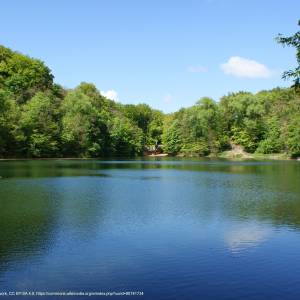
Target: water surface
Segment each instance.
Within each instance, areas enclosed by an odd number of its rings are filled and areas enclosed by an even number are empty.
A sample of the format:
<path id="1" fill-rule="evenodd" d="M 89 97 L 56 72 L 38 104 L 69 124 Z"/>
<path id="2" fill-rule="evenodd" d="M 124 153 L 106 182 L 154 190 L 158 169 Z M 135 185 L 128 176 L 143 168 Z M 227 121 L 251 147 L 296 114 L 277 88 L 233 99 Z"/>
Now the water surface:
<path id="1" fill-rule="evenodd" d="M 143 291 L 145 296 L 125 297 L 129 299 L 300 299 L 300 162 L 293 161 L 235 162 L 228 161 L 152 159 L 148 160 L 107 161 L 95 160 L 5 161 L 0 161 L 0 291 Z"/>

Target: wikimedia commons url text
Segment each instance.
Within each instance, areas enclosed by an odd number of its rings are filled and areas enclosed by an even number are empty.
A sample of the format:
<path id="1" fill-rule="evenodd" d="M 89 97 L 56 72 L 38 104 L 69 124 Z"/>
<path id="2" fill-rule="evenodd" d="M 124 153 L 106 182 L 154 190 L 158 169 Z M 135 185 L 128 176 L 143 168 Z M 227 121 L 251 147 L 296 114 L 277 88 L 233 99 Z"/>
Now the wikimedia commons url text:
<path id="1" fill-rule="evenodd" d="M 16 296 L 20 297 L 24 296 L 26 297 L 30 296 L 33 297 L 41 297 L 45 296 L 50 297 L 48 296 L 59 297 L 57 296 L 66 297 L 72 297 L 76 296 L 80 297 L 84 296 L 91 297 L 100 297 L 98 296 L 105 297 L 118 296 L 122 297 L 131 296 L 144 296 L 144 292 L 142 291 L 95 291 L 91 292 L 79 291 L 71 291 L 63 292 L 65 291 L 60 292 L 40 291 L 5 291 L 1 292 L 0 290 L 0 297 L 16 297 Z"/>

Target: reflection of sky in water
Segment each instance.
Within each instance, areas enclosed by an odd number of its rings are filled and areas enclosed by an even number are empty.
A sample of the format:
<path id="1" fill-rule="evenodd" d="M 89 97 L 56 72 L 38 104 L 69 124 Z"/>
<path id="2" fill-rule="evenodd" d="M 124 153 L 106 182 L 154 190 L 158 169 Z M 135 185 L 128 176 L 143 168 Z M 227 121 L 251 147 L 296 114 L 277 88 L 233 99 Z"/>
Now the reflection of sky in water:
<path id="1" fill-rule="evenodd" d="M 32 161 L 0 163 L 0 227 L 0 290 L 120 290 L 145 290 L 145 299 L 285 299 L 298 299 L 300 294 L 300 164 L 293 162 L 260 162 L 188 161 L 116 161 Z"/>
<path id="2" fill-rule="evenodd" d="M 234 253 L 241 252 L 250 248 L 258 246 L 264 242 L 270 237 L 272 233 L 272 229 L 268 226 L 263 224 L 248 223 L 244 224 L 240 223 L 235 225 L 227 231 L 225 232 L 224 237 L 225 244 L 226 244 L 230 251 Z"/>

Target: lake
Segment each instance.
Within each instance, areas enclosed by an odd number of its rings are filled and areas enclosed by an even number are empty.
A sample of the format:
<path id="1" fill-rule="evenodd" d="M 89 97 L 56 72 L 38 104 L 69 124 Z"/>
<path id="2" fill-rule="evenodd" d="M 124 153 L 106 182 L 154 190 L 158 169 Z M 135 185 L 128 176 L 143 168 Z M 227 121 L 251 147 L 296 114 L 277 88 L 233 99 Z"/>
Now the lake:
<path id="1" fill-rule="evenodd" d="M 300 161 L 260 161 L 235 162 L 223 160 L 213 160 L 157 159 L 129 160 L 60 160 L 28 161 L 0 161 L 0 292 L 90 292 L 139 292 L 144 293 L 124 297 L 129 299 L 300 299 Z M 66 299 L 93 299 L 74 295 Z"/>

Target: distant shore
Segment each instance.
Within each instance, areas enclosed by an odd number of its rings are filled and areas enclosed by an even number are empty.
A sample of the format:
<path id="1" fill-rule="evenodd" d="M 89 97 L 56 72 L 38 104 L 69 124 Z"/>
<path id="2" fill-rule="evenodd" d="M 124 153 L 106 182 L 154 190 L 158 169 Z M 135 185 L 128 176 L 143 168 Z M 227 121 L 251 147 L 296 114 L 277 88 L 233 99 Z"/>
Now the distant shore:
<path id="1" fill-rule="evenodd" d="M 141 156 L 133 157 L 100 157 L 90 158 L 66 157 L 32 158 L 0 158 L 0 161 L 17 161 L 40 160 L 92 160 L 103 159 L 107 160 L 112 159 L 114 160 L 119 159 L 128 159 L 128 160 L 136 158 L 162 158 L 167 157 L 172 158 L 200 158 L 219 159 L 223 159 L 235 161 L 245 160 L 281 160 L 300 161 L 300 158 L 290 158 L 287 154 L 283 153 L 265 154 L 251 153 L 238 153 L 234 151 L 230 150 L 226 151 L 216 154 L 211 154 L 207 156 L 189 155 L 180 154 L 176 155 L 170 155 L 165 153 L 155 154 L 150 154 Z"/>
<path id="2" fill-rule="evenodd" d="M 246 159 L 254 160 L 252 159 L 259 160 L 267 160 L 265 159 L 272 160 L 297 160 L 297 158 L 293 159 L 288 154 L 284 153 L 263 154 L 259 153 L 248 153 L 243 151 L 241 152 L 237 152 L 234 150 L 228 150 L 230 151 L 225 151 L 220 153 L 215 156 L 219 158 L 238 160 L 248 160 Z"/>

